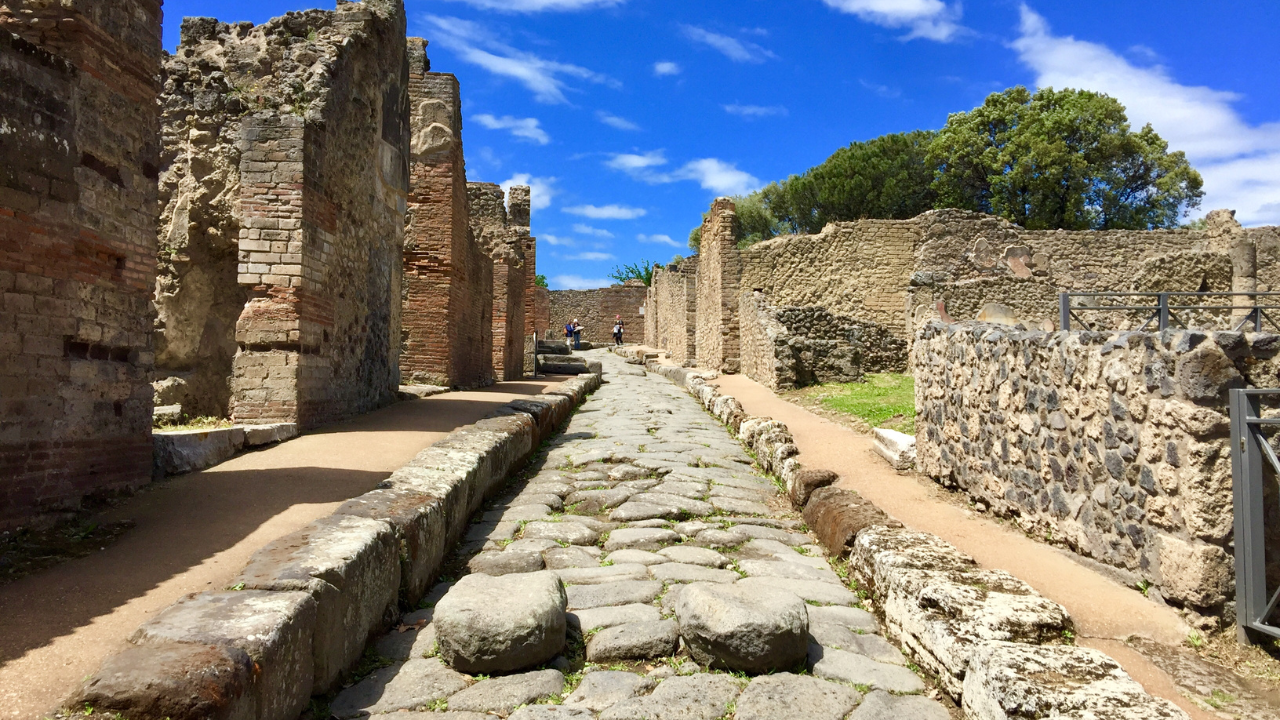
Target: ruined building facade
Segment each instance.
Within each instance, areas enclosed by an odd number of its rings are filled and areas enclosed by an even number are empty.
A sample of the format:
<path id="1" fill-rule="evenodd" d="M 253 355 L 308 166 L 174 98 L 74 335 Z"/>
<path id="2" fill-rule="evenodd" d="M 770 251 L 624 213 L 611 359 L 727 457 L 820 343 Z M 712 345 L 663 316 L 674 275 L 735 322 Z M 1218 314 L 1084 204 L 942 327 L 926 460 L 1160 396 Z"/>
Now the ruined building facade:
<path id="1" fill-rule="evenodd" d="M 259 26 L 221 23 L 209 18 L 186 18 L 178 51 L 165 64 L 161 237 L 157 340 L 160 372 L 186 387 L 175 393 L 185 408 L 216 413 L 225 404 L 235 420 L 250 422 L 293 421 L 307 428 L 364 412 L 393 401 L 399 381 L 401 265 L 409 176 L 409 79 L 403 6 L 398 0 L 368 0 L 363 3 L 340 3 L 337 10 L 290 13 Z"/>
<path id="2" fill-rule="evenodd" d="M 624 322 L 624 342 L 641 342 L 644 334 L 644 308 L 648 289 L 641 280 L 631 279 L 622 284 L 616 284 L 606 288 L 583 290 L 558 290 L 549 292 L 549 324 L 553 338 L 563 338 L 565 325 L 576 319 L 583 328 L 581 338 L 598 346 L 612 344 L 612 327 L 618 317 Z"/>
<path id="3" fill-rule="evenodd" d="M 527 274 L 533 269 L 526 264 L 525 250 L 534 241 L 529 231 L 530 195 L 528 186 L 512 186 L 509 198 L 505 198 L 502 187 L 491 183 L 468 183 L 467 188 L 472 233 L 492 261 L 492 366 L 497 379 L 512 380 L 523 378 L 525 345 Z"/>
<path id="4" fill-rule="evenodd" d="M 155 275 L 155 206 L 159 145 L 156 72 L 161 52 L 161 0 L 83 0 L 72 4 L 11 0 L 0 6 L 0 217 L 0 471 L 0 530 L 12 527 L 35 515 L 79 508 L 82 497 L 133 488 L 150 480 L 152 393 L 149 381 L 154 358 L 149 303 Z"/>

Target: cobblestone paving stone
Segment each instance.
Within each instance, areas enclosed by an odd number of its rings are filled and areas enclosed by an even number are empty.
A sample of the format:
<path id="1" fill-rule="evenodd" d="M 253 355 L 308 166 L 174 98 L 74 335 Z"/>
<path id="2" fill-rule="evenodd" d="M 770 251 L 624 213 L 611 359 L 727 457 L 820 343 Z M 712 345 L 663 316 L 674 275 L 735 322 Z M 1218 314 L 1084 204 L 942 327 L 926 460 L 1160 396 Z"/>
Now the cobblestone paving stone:
<path id="1" fill-rule="evenodd" d="M 462 674 L 441 663 L 432 606 L 404 616 L 398 629 L 373 644 L 373 651 L 392 663 L 338 694 L 330 708 L 341 719 L 412 709 L 433 718 L 498 716 L 527 720 L 561 717 L 630 720 L 718 720 L 724 718 L 902 718 L 944 720 L 953 716 L 910 668 L 899 650 L 881 636 L 876 618 L 863 609 L 770 479 L 760 475 L 738 441 L 679 387 L 602 351 L 589 355 L 604 364 L 605 384 L 584 403 L 522 483 L 484 512 L 460 545 L 459 572 L 508 576 L 554 573 L 565 584 L 567 640 L 563 653 L 547 663 L 495 678 Z M 735 671 L 735 657 L 754 654 L 745 664 L 768 663 L 768 657 L 796 657 L 769 673 Z M 430 605 L 444 597 L 453 584 L 441 583 L 427 596 Z M 681 592 L 693 586 L 706 590 L 680 603 Z M 776 608 L 788 618 L 770 618 L 764 608 Z M 796 624 L 804 635 L 795 653 Z M 690 625 L 681 633 L 681 613 Z"/>

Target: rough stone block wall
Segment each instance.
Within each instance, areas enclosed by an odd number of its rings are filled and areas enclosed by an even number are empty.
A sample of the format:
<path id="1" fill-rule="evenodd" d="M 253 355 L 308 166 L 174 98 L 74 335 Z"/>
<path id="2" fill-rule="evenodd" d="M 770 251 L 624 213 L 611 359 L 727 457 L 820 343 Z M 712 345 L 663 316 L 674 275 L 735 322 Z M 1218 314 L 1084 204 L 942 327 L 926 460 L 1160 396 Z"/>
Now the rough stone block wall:
<path id="1" fill-rule="evenodd" d="M 582 339 L 598 345 L 613 343 L 612 330 L 616 317 L 620 315 L 624 323 L 624 342 L 635 343 L 643 341 L 644 319 L 640 313 L 640 308 L 645 306 L 648 288 L 641 281 L 633 279 L 622 285 L 590 290 L 558 290 L 550 292 L 550 327 L 554 338 L 562 338 L 564 325 L 576 318 L 584 328 Z"/>
<path id="2" fill-rule="evenodd" d="M 492 312 L 493 268 L 491 260 L 470 231 L 463 151 L 459 85 L 454 75 L 431 72 L 423 40 L 410 37 L 408 47 L 410 73 L 409 88 L 412 128 L 410 191 L 408 201 L 409 214 L 404 249 L 403 327 L 400 364 L 404 381 L 467 389 L 492 384 Z"/>
<path id="3" fill-rule="evenodd" d="M 696 356 L 697 366 L 733 374 L 739 370 L 738 304 L 740 287 L 760 287 L 752 284 L 743 284 L 745 264 L 737 247 L 740 231 L 734 203 L 727 198 L 716 198 L 702 226 L 697 285 L 697 311 Z"/>
<path id="4" fill-rule="evenodd" d="M 682 365 L 692 365 L 696 359 L 697 303 L 697 275 L 699 258 L 695 255 L 668 266 L 655 268 L 648 300 L 646 304 L 646 345 L 666 351 L 671 360 Z"/>
<path id="5" fill-rule="evenodd" d="M 156 275 L 156 185 L 159 157 L 158 71 L 162 52 L 160 0 L 85 0 L 71 4 L 12 0 L 0 5 L 0 243 L 0 530 L 57 518 L 53 513 L 79 508 L 83 497 L 132 489 L 150 480 L 152 392 L 149 382 L 154 359 L 149 302 Z"/>
<path id="6" fill-rule="evenodd" d="M 1217 615 L 1234 596 L 1231 545 L 1233 504 L 1227 390 L 1240 386 L 1275 387 L 1280 378 L 1280 335 L 1170 331 L 1163 333 L 1022 332 L 998 325 L 929 323 L 920 330 L 910 354 L 916 384 L 918 468 L 924 473 L 973 497 L 979 509 L 1014 519 L 1027 532 L 1132 574 L 1133 581 L 1146 580 L 1163 599 L 1203 614 Z"/>
<path id="7" fill-rule="evenodd" d="M 525 186 L 512 187 L 512 212 L 508 212 L 502 187 L 491 183 L 467 183 L 470 222 L 473 235 L 493 262 L 492 321 L 492 366 L 497 377 L 504 380 L 520 379 L 524 372 L 524 332 L 526 325 L 525 290 L 529 283 L 523 250 L 534 242 L 529 233 L 529 188 Z"/>

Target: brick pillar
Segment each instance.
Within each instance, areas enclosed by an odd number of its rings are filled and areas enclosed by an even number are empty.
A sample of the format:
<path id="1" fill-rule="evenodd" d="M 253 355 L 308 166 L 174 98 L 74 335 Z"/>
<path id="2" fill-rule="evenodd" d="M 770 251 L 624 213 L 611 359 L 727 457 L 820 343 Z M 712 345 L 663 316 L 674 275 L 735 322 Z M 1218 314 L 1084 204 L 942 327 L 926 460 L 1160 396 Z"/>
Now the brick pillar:
<path id="1" fill-rule="evenodd" d="M 86 0 L 75 3 L 0 3 L 0 165 L 0 530 L 57 519 L 57 513 L 78 508 L 83 497 L 137 488 L 151 478 L 152 366 L 150 295 L 155 284 L 159 137 L 158 74 L 162 55 L 160 0 Z"/>
<path id="2" fill-rule="evenodd" d="M 698 366 L 735 374 L 739 368 L 738 295 L 742 269 L 740 254 L 737 248 L 740 232 L 734 203 L 729 198 L 716 198 L 703 224 L 699 257 L 697 288 L 697 326 L 696 353 Z"/>

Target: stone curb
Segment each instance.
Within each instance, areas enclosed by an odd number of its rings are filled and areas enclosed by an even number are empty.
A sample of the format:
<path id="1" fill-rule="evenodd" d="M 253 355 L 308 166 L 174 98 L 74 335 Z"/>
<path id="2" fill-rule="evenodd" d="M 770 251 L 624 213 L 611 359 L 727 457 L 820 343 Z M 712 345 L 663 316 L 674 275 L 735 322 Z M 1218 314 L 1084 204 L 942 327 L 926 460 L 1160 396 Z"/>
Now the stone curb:
<path id="1" fill-rule="evenodd" d="M 804 508 L 804 519 L 833 557 L 846 558 L 861 588 L 869 592 L 882 616 L 886 635 L 896 641 L 963 709 L 969 720 L 1004 720 L 1022 716 L 1030 707 L 1037 717 L 1086 715 L 1097 720 L 1189 719 L 1185 713 L 1170 702 L 1150 695 L 1106 654 L 1068 645 L 1074 627 L 1067 611 L 1009 573 L 979 568 L 976 561 L 936 536 L 910 530 L 853 491 L 831 487 L 835 473 L 803 469 L 787 426 L 774 420 L 746 415 L 739 402 L 705 382 L 716 374 L 660 365 L 651 359 L 645 368 L 680 385 L 737 434 L 739 441 L 754 452 L 762 468 L 782 479 L 794 504 Z"/>
<path id="2" fill-rule="evenodd" d="M 385 631 L 403 606 L 414 607 L 438 575 L 449 549 L 461 539 L 474 512 L 567 420 L 574 408 L 601 385 L 601 375 L 592 373 L 566 380 L 540 395 L 510 402 L 476 423 L 460 428 L 421 452 L 372 491 L 343 503 L 335 512 L 259 549 L 230 590 L 189 595 L 142 626 L 131 639 L 129 647 L 108 659 L 67 706 L 117 712 L 134 720 L 204 718 L 294 720 L 313 694 L 327 692 L 362 655 L 369 639 Z"/>
<path id="3" fill-rule="evenodd" d="M 156 479 L 206 469 L 229 459 L 245 449 L 282 442 L 298 435 L 298 426 L 294 423 L 277 423 L 260 425 L 236 425 L 229 427 L 203 430 L 163 431 L 153 431 L 153 475 Z"/>

